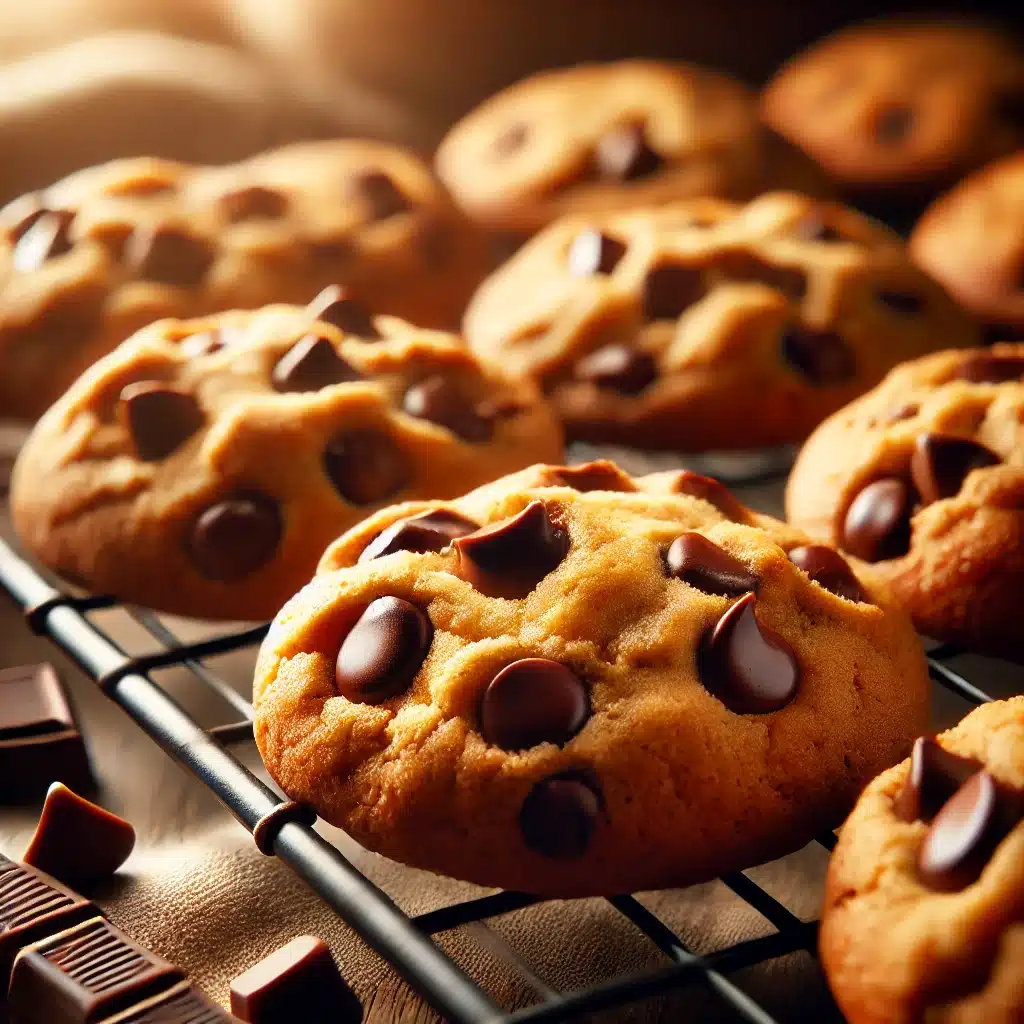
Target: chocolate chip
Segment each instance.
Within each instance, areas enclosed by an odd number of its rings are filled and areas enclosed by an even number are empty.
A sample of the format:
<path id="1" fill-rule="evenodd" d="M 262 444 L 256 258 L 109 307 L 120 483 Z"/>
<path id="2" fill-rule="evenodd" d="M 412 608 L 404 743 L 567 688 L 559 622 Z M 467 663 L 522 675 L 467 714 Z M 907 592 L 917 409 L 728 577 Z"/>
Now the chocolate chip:
<path id="1" fill-rule="evenodd" d="M 869 562 L 877 562 L 899 557 L 909 551 L 910 535 L 910 520 L 913 502 L 913 496 L 907 484 L 899 478 L 881 478 L 863 488 L 850 504 L 844 520 L 842 543 L 843 548 L 855 556 Z"/>
<path id="2" fill-rule="evenodd" d="M 799 299 L 806 295 L 807 285 L 806 275 L 802 270 L 772 265 L 750 253 L 738 250 L 723 253 L 716 262 L 715 266 L 730 280 L 740 282 L 752 282 L 761 283 L 778 290 L 790 298 Z"/>
<path id="3" fill-rule="evenodd" d="M 794 652 L 781 637 L 758 622 L 755 614 L 756 596 L 752 592 L 740 599 L 728 609 L 715 626 L 706 634 L 701 646 L 699 665 L 701 680 L 706 689 L 737 714 L 757 714 L 775 711 L 787 705 L 795 696 L 799 678 L 799 669 Z"/>
<path id="4" fill-rule="evenodd" d="M 589 715 L 589 700 L 586 685 L 572 670 L 557 662 L 541 658 L 526 658 L 506 666 L 494 677 L 483 695 L 480 710 L 481 734 L 488 743 L 510 751 L 523 750 L 546 742 L 561 746 L 580 731 Z"/>
<path id="5" fill-rule="evenodd" d="M 322 290 L 307 306 L 308 313 L 317 321 L 329 323 L 347 334 L 352 334 L 364 339 L 377 340 L 381 338 L 369 309 L 339 286 L 333 285 Z"/>
<path id="6" fill-rule="evenodd" d="M 999 383 L 1021 380 L 1024 376 L 1024 357 L 987 354 L 978 354 L 970 357 L 961 365 L 958 376 L 962 379 L 974 383 Z"/>
<path id="7" fill-rule="evenodd" d="M 461 392 L 451 379 L 442 375 L 434 375 L 408 389 L 403 398 L 402 409 L 408 415 L 434 423 L 444 427 L 464 440 L 474 443 L 481 443 L 490 439 L 493 433 L 493 422 L 479 415 L 474 404 Z"/>
<path id="8" fill-rule="evenodd" d="M 669 574 L 706 593 L 728 596 L 737 596 L 758 589 L 759 577 L 740 561 L 713 542 L 696 532 L 688 532 L 675 539 L 667 551 L 665 559 Z"/>
<path id="9" fill-rule="evenodd" d="M 501 159 L 507 158 L 524 146 L 530 134 L 529 126 L 523 122 L 515 122 L 507 126 L 497 135 L 493 138 L 491 146 L 492 155 L 496 158 Z"/>
<path id="10" fill-rule="evenodd" d="M 535 784 L 524 801 L 520 813 L 520 828 L 525 845 L 535 852 L 552 859 L 574 859 L 583 855 L 590 843 L 601 810 L 602 800 L 595 782 L 578 772 L 566 772 L 543 780 Z"/>
<path id="11" fill-rule="evenodd" d="M 388 596 L 371 601 L 343 640 L 337 659 L 335 679 L 339 693 L 356 703 L 378 703 L 406 690 L 422 666 L 433 638 L 433 627 L 426 613 L 414 605 L 399 598 Z"/>
<path id="12" fill-rule="evenodd" d="M 913 746 L 909 773 L 902 789 L 894 800 L 894 810 L 898 817 L 907 822 L 918 820 L 930 821 L 964 782 L 981 768 L 981 763 L 973 759 L 960 756 L 946 750 L 930 737 L 918 737 Z"/>
<path id="13" fill-rule="evenodd" d="M 821 214 L 815 213 L 809 213 L 796 222 L 792 228 L 794 235 L 804 240 L 825 243 L 834 243 L 847 241 L 839 231 L 824 220 Z"/>
<path id="14" fill-rule="evenodd" d="M 881 110 L 875 119 L 874 132 L 877 141 L 885 145 L 895 145 L 905 141 L 911 130 L 914 120 L 914 111 L 906 105 L 894 105 Z"/>
<path id="15" fill-rule="evenodd" d="M 217 204 L 220 212 L 224 219 L 231 223 L 262 219 L 267 220 L 279 219 L 285 214 L 288 204 L 287 198 L 279 192 L 262 186 L 256 185 L 233 190 L 221 196 Z"/>
<path id="16" fill-rule="evenodd" d="M 650 352 L 638 351 L 622 344 L 613 343 L 601 347 L 583 357 L 574 367 L 574 375 L 579 380 L 592 382 L 599 387 L 612 389 L 627 395 L 639 394 L 657 378 L 657 370 L 654 357 Z"/>
<path id="17" fill-rule="evenodd" d="M 400 491 L 411 478 L 412 470 L 407 457 L 389 434 L 372 428 L 339 432 L 329 440 L 324 453 L 324 464 L 327 475 L 341 496 L 353 504 L 361 505 L 378 503 Z"/>
<path id="18" fill-rule="evenodd" d="M 822 545 L 807 545 L 794 548 L 789 552 L 790 561 L 822 587 L 834 594 L 847 600 L 864 603 L 866 598 L 859 582 L 843 557 L 832 548 Z"/>
<path id="19" fill-rule="evenodd" d="M 127 385 L 120 393 L 118 413 L 131 438 L 138 457 L 145 461 L 156 461 L 166 458 L 204 426 L 205 418 L 194 395 L 185 390 L 156 381 L 144 381 Z"/>
<path id="20" fill-rule="evenodd" d="M 745 522 L 749 519 L 747 509 L 720 481 L 688 470 L 680 470 L 673 482 L 671 489 L 673 493 L 697 497 L 711 504 L 730 520 L 738 522 Z"/>
<path id="21" fill-rule="evenodd" d="M 594 153 L 594 161 L 599 175 L 604 178 L 620 181 L 634 180 L 648 176 L 658 171 L 663 163 L 661 156 L 648 145 L 645 126 L 638 121 L 613 128 L 598 140 Z"/>
<path id="22" fill-rule="evenodd" d="M 332 385 L 361 379 L 359 372 L 338 355 L 332 343 L 327 339 L 308 333 L 279 359 L 272 371 L 271 378 L 274 388 L 280 392 L 312 392 Z"/>
<path id="23" fill-rule="evenodd" d="M 586 229 L 575 236 L 568 251 L 567 260 L 569 273 L 575 277 L 586 277 L 598 274 L 611 274 L 627 251 L 627 246 L 618 240 L 595 229 Z"/>
<path id="24" fill-rule="evenodd" d="M 570 467 L 551 467 L 549 474 L 553 485 L 567 486 L 581 492 L 603 491 L 630 492 L 636 490 L 631 481 L 612 463 L 602 460 L 592 462 Z"/>
<path id="25" fill-rule="evenodd" d="M 703 273 L 700 269 L 676 264 L 662 264 L 652 268 L 645 277 L 642 288 L 642 301 L 644 317 L 649 321 L 664 320 L 674 320 L 700 299 L 704 293 Z"/>
<path id="26" fill-rule="evenodd" d="M 192 527 L 188 545 L 193 560 L 201 574 L 210 579 L 225 582 L 239 581 L 269 562 L 276 551 L 282 535 L 282 524 L 279 506 L 275 500 L 259 492 L 247 491 L 234 494 L 206 508 L 197 518 Z"/>
<path id="27" fill-rule="evenodd" d="M 831 386 L 841 384 L 853 378 L 856 372 L 856 362 L 852 350 L 841 336 L 833 332 L 815 331 L 800 327 L 790 327 L 782 336 L 781 342 L 783 359 L 807 378 L 813 384 L 820 386 Z"/>
<path id="28" fill-rule="evenodd" d="M 451 544 L 454 539 L 471 534 L 480 528 L 478 524 L 459 514 L 445 509 L 437 509 L 397 521 L 377 535 L 360 554 L 358 561 L 365 562 L 400 551 L 421 552 L 431 552 L 440 551 Z"/>
<path id="29" fill-rule="evenodd" d="M 924 505 L 956 495 L 969 473 L 976 469 L 998 464 L 1002 459 L 986 447 L 970 439 L 936 432 L 920 434 L 916 440 L 914 453 L 910 465 L 912 478 Z"/>
<path id="30" fill-rule="evenodd" d="M 72 211 L 44 211 L 23 233 L 14 248 L 12 259 L 14 269 L 21 273 L 28 273 L 39 269 L 49 260 L 63 255 L 71 250 L 70 228 L 75 216 Z"/>
<path id="31" fill-rule="evenodd" d="M 196 287 L 201 284 L 213 263 L 215 255 L 211 246 L 205 241 L 193 236 L 183 229 L 165 226 L 152 229 L 139 229 L 130 238 L 126 248 L 125 261 L 141 279 L 181 287 Z"/>
<path id="32" fill-rule="evenodd" d="M 48 210 L 41 196 L 37 193 L 30 193 L 23 196 L 4 207 L 2 211 L 7 235 L 12 243 L 16 243 Z"/>
<path id="33" fill-rule="evenodd" d="M 353 189 L 369 209 L 371 219 L 377 221 L 389 218 L 410 209 L 411 205 L 409 200 L 397 187 L 389 175 L 380 171 L 368 171 L 357 176 L 353 181 Z"/>
<path id="34" fill-rule="evenodd" d="M 566 557 L 570 544 L 568 534 L 554 525 L 543 502 L 534 500 L 519 514 L 484 527 L 472 534 L 454 540 L 454 546 L 458 554 L 459 574 L 476 589 L 487 596 L 516 598 L 525 596 Z"/>
<path id="35" fill-rule="evenodd" d="M 880 290 L 875 294 L 879 301 L 894 311 L 902 315 L 915 315 L 921 313 L 925 302 L 922 297 L 916 294 L 891 290 Z"/>

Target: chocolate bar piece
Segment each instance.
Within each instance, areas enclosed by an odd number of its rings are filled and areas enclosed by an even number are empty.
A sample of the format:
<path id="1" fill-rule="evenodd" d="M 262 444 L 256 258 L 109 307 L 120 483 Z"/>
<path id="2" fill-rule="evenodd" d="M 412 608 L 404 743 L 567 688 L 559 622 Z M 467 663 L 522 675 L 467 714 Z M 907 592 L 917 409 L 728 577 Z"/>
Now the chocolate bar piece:
<path id="1" fill-rule="evenodd" d="M 52 782 L 61 781 L 76 791 L 89 791 L 92 787 L 92 779 L 85 747 L 58 675 L 52 665 L 45 663 L 0 670 L 0 802 L 17 803 L 33 800 L 43 795 Z"/>
<path id="2" fill-rule="evenodd" d="M 200 992 L 186 982 L 139 1004 L 127 1011 L 105 1019 L 100 1024 L 238 1024 L 237 1019 L 209 1000 Z"/>

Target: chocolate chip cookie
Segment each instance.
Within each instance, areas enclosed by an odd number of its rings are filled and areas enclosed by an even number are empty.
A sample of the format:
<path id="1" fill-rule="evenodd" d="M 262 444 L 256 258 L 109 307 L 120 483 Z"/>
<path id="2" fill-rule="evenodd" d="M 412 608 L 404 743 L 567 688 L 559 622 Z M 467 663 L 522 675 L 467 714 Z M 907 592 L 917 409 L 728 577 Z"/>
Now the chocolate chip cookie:
<path id="1" fill-rule="evenodd" d="M 0 418 L 35 418 L 89 365 L 144 325 L 162 317 L 190 317 L 278 302 L 305 303 L 331 283 L 343 283 L 376 311 L 394 314 L 428 327 L 455 326 L 486 265 L 486 248 L 476 231 L 451 203 L 420 161 L 405 151 L 378 143 L 349 140 L 292 145 L 229 167 L 196 167 L 148 159 L 121 160 L 72 175 L 39 194 L 27 195 L 0 210 Z"/>
<path id="2" fill-rule="evenodd" d="M 1024 696 L 979 707 L 955 728 L 936 737 L 918 738 L 911 758 L 870 783 L 843 829 L 829 868 L 821 930 L 821 957 L 834 993 L 850 1024 L 1013 1024 L 1024 1017 Z"/>
<path id="3" fill-rule="evenodd" d="M 472 347 L 513 370 L 533 376 L 550 395 L 572 437 L 688 451 L 781 444 L 802 439 L 826 416 L 878 382 L 894 364 L 940 347 L 975 344 L 979 327 L 929 278 L 912 264 L 896 234 L 847 208 L 787 192 L 762 196 L 730 217 L 721 207 L 716 216 L 686 208 L 565 217 L 540 234 L 481 286 L 467 311 L 465 329 Z"/>
<path id="4" fill-rule="evenodd" d="M 145 328 L 88 371 L 38 423 L 19 456 L 10 485 L 13 520 L 22 541 L 45 565 L 90 589 L 163 610 L 210 618 L 269 618 L 307 580 L 327 544 L 367 514 L 397 501 L 456 495 L 538 457 L 557 458 L 561 450 L 559 427 L 534 387 L 481 362 L 454 336 L 418 328 L 390 316 L 372 316 L 357 301 L 332 287 L 306 308 L 282 305 L 191 320 L 165 320 Z"/>
<path id="5" fill-rule="evenodd" d="M 910 254 L 920 267 L 941 282 L 960 303 L 991 325 L 992 334 L 1024 338 L 1024 150 L 975 172 L 929 207 L 916 225 L 910 239 Z"/>
<path id="6" fill-rule="evenodd" d="M 787 516 L 794 525 L 860 559 L 865 576 L 891 586 L 923 633 L 979 651 L 1024 659 L 1024 637 L 1020 629 L 1024 587 L 1024 345 L 999 345 L 992 349 L 939 353 L 894 369 L 880 386 L 829 419 L 813 434 L 801 452 L 789 480 L 786 498 Z"/>
<path id="7" fill-rule="evenodd" d="M 760 124 L 756 97 L 739 81 L 699 66 L 648 61 L 624 61 L 543 72 L 512 86 L 483 103 L 452 128 L 437 150 L 436 171 L 472 217 L 491 228 L 527 235 L 566 213 L 599 213 L 699 196 L 747 199 L 770 188 L 824 189 L 823 176 L 810 160 Z"/>
<path id="8" fill-rule="evenodd" d="M 326 552 L 318 574 L 278 615 L 260 652 L 255 677 L 256 738 L 267 768 L 281 786 L 369 848 L 398 860 L 475 882 L 558 896 L 605 894 L 693 883 L 790 852 L 840 820 L 869 776 L 904 755 L 921 726 L 927 689 L 924 659 L 908 619 L 873 588 L 864 586 L 841 556 L 774 519 L 753 513 L 715 480 L 680 470 L 633 479 L 609 462 L 570 467 L 534 466 L 451 502 L 408 503 L 384 510 L 343 536 Z"/>

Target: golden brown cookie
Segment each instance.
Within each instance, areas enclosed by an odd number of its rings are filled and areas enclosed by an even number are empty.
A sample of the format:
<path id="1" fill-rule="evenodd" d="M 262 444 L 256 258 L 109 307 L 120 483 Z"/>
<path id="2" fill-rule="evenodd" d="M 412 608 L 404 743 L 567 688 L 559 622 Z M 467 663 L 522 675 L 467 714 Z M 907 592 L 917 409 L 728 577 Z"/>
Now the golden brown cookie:
<path id="1" fill-rule="evenodd" d="M 163 316 L 190 317 L 278 302 L 305 303 L 330 283 L 343 283 L 376 311 L 397 315 L 429 328 L 455 326 L 485 264 L 486 252 L 479 235 L 451 203 L 416 156 L 382 143 L 347 140 L 293 145 L 229 167 L 197 167 L 146 159 L 122 160 L 77 173 L 41 193 L 22 197 L 0 211 L 0 417 L 37 417 L 89 365 L 141 327 Z"/>
<path id="2" fill-rule="evenodd" d="M 989 349 L 941 352 L 894 369 L 881 385 L 822 424 L 802 449 L 786 488 L 787 517 L 795 526 L 865 562 L 859 569 L 869 578 L 889 584 L 922 633 L 981 651 L 1024 659 L 1024 636 L 1020 628 L 1024 596 L 1024 345 L 1002 345 Z"/>
<path id="3" fill-rule="evenodd" d="M 369 513 L 396 501 L 456 495 L 544 454 L 555 459 L 561 452 L 559 427 L 534 387 L 474 358 L 457 337 L 414 327 L 394 317 L 376 316 L 332 288 L 309 307 L 278 306 L 187 321 L 163 320 L 139 332 L 87 372 L 37 424 L 15 465 L 10 492 L 14 524 L 23 542 L 45 565 L 92 590 L 165 610 L 209 618 L 269 618 L 307 580 L 327 544 Z"/>
<path id="4" fill-rule="evenodd" d="M 953 729 L 936 738 L 919 738 L 910 758 L 870 783 L 844 827 L 829 867 L 820 937 L 821 957 L 834 994 L 850 1024 L 1017 1024 L 1024 1016 L 1024 696 L 980 706 Z"/>
<path id="5" fill-rule="evenodd" d="M 600 213 L 700 196 L 746 199 L 771 188 L 823 189 L 823 177 L 807 158 L 759 124 L 756 97 L 736 79 L 694 65 L 635 60 L 543 72 L 510 87 L 481 104 L 452 128 L 437 150 L 436 170 L 465 209 L 488 227 L 527 234 L 568 213 Z"/>
<path id="6" fill-rule="evenodd" d="M 940 347 L 976 343 L 979 329 L 910 259 L 896 234 L 847 208 L 786 192 L 760 197 L 731 217 L 721 202 L 697 210 L 685 203 L 673 208 L 564 218 L 547 228 L 481 286 L 466 313 L 465 334 L 475 350 L 537 380 L 550 395 L 571 437 L 685 451 L 753 447 L 801 440 L 829 413 L 877 383 L 894 364 Z"/>
<path id="7" fill-rule="evenodd" d="M 254 687 L 257 743 L 269 771 L 282 788 L 368 847 L 394 859 L 479 883 L 559 896 L 609 894 L 692 883 L 788 853 L 838 823 L 869 776 L 905 753 L 923 721 L 928 684 L 921 649 L 908 621 L 878 590 L 863 588 L 842 558 L 777 520 L 752 513 L 716 481 L 680 470 L 634 480 L 608 462 L 573 467 L 535 466 L 451 502 L 409 503 L 384 510 L 340 539 L 323 557 L 318 575 L 280 612 L 260 652 Z"/>

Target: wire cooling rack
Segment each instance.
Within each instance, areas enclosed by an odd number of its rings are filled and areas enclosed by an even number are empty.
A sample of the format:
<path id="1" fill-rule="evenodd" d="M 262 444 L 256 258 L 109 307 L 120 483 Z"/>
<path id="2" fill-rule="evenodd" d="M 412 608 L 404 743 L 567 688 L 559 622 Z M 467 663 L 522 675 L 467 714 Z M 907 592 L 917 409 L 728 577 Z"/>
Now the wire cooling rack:
<path id="1" fill-rule="evenodd" d="M 120 607 L 111 597 L 78 597 L 62 591 L 0 539 L 0 582 L 24 611 L 32 631 L 47 636 L 68 653 L 155 742 L 210 789 L 249 831 L 267 836 L 263 848 L 289 865 L 367 944 L 388 961 L 445 1019 L 461 1024 L 509 1024 L 570 1021 L 690 986 L 703 986 L 741 1021 L 766 1024 L 780 1021 L 728 977 L 736 971 L 801 951 L 816 955 L 817 921 L 804 922 L 745 873 L 727 874 L 720 880 L 775 930 L 703 956 L 689 951 L 675 931 L 632 895 L 613 896 L 607 901 L 664 954 L 663 965 L 570 992 L 556 992 L 545 984 L 502 938 L 486 925 L 487 920 L 543 901 L 525 893 L 503 891 L 410 917 L 323 837 L 231 753 L 232 746 L 252 741 L 252 705 L 205 664 L 214 656 L 257 647 L 269 628 L 262 626 L 191 643 L 183 641 L 152 611 L 122 606 L 154 643 L 153 652 L 131 657 L 93 620 L 95 611 Z M 431 939 L 434 935 L 467 925 L 542 997 L 538 1003 L 507 1013 Z M 205 727 L 188 714 L 150 674 L 175 665 L 188 671 L 231 712 L 232 722 Z M 930 651 L 929 666 L 933 680 L 973 706 L 994 699 L 947 664 L 959 651 L 944 646 Z M 830 851 L 836 838 L 828 833 L 816 841 Z"/>

